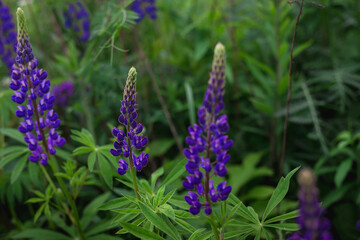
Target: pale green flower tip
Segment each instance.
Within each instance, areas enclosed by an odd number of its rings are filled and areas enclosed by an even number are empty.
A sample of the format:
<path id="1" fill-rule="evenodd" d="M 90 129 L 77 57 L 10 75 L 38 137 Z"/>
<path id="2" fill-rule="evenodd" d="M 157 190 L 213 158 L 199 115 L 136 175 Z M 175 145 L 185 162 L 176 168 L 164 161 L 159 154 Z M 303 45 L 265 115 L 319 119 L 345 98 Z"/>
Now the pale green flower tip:
<path id="1" fill-rule="evenodd" d="M 224 56 L 225 54 L 225 48 L 223 44 L 219 42 L 218 42 L 215 47 L 215 55 L 220 56 Z"/>
<path id="2" fill-rule="evenodd" d="M 136 69 L 135 67 L 131 67 L 128 74 L 127 85 L 128 83 L 130 87 L 131 86 L 135 85 L 136 79 L 137 74 Z"/>
<path id="3" fill-rule="evenodd" d="M 130 70 L 129 71 L 129 76 L 136 76 L 137 72 L 136 73 L 136 68 L 132 66 Z"/>
<path id="4" fill-rule="evenodd" d="M 24 11 L 20 8 L 18 8 L 16 13 L 17 17 L 18 34 L 18 37 L 24 37 L 25 34 L 27 34 L 27 29 L 25 19 Z"/>

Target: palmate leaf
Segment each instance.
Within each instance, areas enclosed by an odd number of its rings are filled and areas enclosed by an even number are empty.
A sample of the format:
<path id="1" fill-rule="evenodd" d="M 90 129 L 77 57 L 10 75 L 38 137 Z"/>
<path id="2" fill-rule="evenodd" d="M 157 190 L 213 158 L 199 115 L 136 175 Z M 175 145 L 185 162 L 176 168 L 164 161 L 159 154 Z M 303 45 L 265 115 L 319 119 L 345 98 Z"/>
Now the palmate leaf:
<path id="1" fill-rule="evenodd" d="M 138 202 L 140 208 L 145 217 L 155 226 L 162 231 L 174 239 L 178 240 L 182 238 L 180 236 L 176 229 L 174 230 L 171 226 L 172 224 L 169 225 L 158 215 L 149 207 L 143 203 L 142 202 Z"/>
<path id="2" fill-rule="evenodd" d="M 282 177 L 279 182 L 272 195 L 266 207 L 262 218 L 262 222 L 264 222 L 273 209 L 281 202 L 287 193 L 288 191 L 291 177 L 295 174 L 300 167 L 298 167 L 296 168 L 290 172 L 288 174 L 285 178 Z"/>

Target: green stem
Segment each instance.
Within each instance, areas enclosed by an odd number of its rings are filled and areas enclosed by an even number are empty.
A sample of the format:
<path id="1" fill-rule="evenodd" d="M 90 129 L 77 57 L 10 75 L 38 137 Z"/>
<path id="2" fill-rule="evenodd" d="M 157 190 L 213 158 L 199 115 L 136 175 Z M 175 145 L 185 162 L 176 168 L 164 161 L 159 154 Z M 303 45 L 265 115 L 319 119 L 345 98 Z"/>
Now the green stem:
<path id="1" fill-rule="evenodd" d="M 70 204 L 73 214 L 76 226 L 82 240 L 86 240 L 86 238 L 82 230 L 81 226 L 77 209 L 76 205 L 69 192 L 66 187 L 64 182 L 61 177 L 57 176 L 56 177 L 56 178 L 66 198 Z M 58 170 L 55 164 L 50 156 L 50 154 L 48 154 L 49 162 L 53 172 L 57 174 Z"/>
<path id="2" fill-rule="evenodd" d="M 141 197 L 140 196 L 138 187 L 136 179 L 136 172 L 134 166 L 132 166 L 130 172 L 131 174 L 134 187 L 134 189 L 136 196 L 138 200 L 141 200 Z M 130 165 L 132 165 L 131 163 Z"/>
<path id="3" fill-rule="evenodd" d="M 215 224 L 215 220 L 213 216 L 213 213 L 212 213 L 208 216 L 210 216 L 209 222 L 211 226 L 214 236 L 216 240 L 220 240 L 219 234 L 217 228 Z"/>

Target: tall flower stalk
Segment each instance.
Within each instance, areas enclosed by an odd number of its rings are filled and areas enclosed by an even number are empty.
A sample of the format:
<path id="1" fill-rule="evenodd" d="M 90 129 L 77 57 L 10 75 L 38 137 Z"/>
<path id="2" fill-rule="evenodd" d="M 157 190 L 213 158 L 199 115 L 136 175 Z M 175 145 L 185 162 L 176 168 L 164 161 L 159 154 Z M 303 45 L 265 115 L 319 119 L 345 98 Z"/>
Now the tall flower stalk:
<path id="1" fill-rule="evenodd" d="M 24 14 L 23 10 L 18 7 L 17 14 L 18 32 L 17 39 L 15 64 L 12 66 L 10 89 L 14 90 L 14 95 L 10 98 L 19 105 L 15 115 L 23 120 L 18 127 L 19 131 L 25 135 L 24 140 L 28 145 L 30 151 L 29 160 L 32 162 L 40 162 L 40 166 L 49 183 L 55 192 L 58 192 L 56 187 L 44 166 L 49 163 L 54 173 L 58 172 L 57 166 L 52 160 L 51 156 L 56 154 L 55 147 L 62 147 L 66 141 L 56 130 L 60 125 L 59 115 L 53 109 L 54 97 L 50 90 L 50 82 L 47 78 L 47 72 L 38 68 L 38 61 L 33 55 Z M 86 238 L 82 231 L 76 206 L 61 177 L 56 176 L 61 189 L 71 206 L 71 212 L 62 200 L 60 196 L 57 200 L 62 206 L 64 210 L 78 230 L 82 240 Z"/>
<path id="2" fill-rule="evenodd" d="M 298 194 L 299 202 L 299 217 L 297 218 L 297 222 L 300 227 L 300 231 L 292 235 L 288 240 L 333 240 L 332 236 L 330 232 L 330 222 L 324 215 L 324 210 L 321 205 L 319 201 L 319 193 L 318 189 L 316 185 L 316 178 L 314 174 L 311 169 L 304 169 L 300 171 L 298 179 L 300 187 Z"/>
<path id="3" fill-rule="evenodd" d="M 74 31 L 76 35 L 80 38 L 80 41 L 85 42 L 90 38 L 90 20 L 88 11 L 86 9 L 83 4 L 79 1 L 77 1 L 76 4 L 70 3 L 68 3 L 68 8 L 65 12 L 64 10 L 63 14 L 65 22 L 65 27 Z"/>
<path id="4" fill-rule="evenodd" d="M 120 114 L 118 120 L 124 127 L 124 131 L 117 128 L 113 128 L 112 134 L 116 139 L 113 144 L 114 148 L 110 150 L 111 154 L 116 157 L 121 156 L 128 159 L 128 162 L 121 157 L 118 161 L 119 167 L 117 171 L 120 175 L 124 175 L 130 167 L 130 171 L 132 176 L 135 194 L 139 200 L 140 196 L 136 180 L 136 171 L 141 171 L 143 167 L 147 165 L 148 161 L 149 155 L 143 151 L 136 157 L 135 151 L 144 148 L 148 141 L 147 137 L 142 135 L 143 127 L 141 123 L 137 123 L 136 119 L 138 115 L 136 109 L 136 78 L 137 74 L 136 70 L 133 66 L 129 71 L 128 76 L 124 90 L 123 99 L 121 103 Z"/>
<path id="5" fill-rule="evenodd" d="M 205 214 L 212 216 L 212 205 L 219 201 L 225 201 L 228 197 L 233 187 L 226 185 L 226 180 L 216 186 L 210 178 L 215 175 L 223 178 L 227 174 L 226 163 L 230 160 L 230 156 L 227 152 L 232 147 L 233 143 L 226 134 L 230 128 L 227 119 L 227 115 L 221 113 L 225 106 L 223 101 L 225 82 L 225 47 L 219 42 L 215 48 L 212 70 L 205 95 L 202 107 L 198 110 L 198 123 L 188 128 L 190 136 L 186 137 L 186 142 L 188 146 L 183 152 L 188 160 L 185 166 L 187 171 L 190 175 L 183 181 L 184 188 L 191 190 L 196 189 L 196 191 L 189 191 L 185 198 L 186 202 L 190 205 L 189 212 L 194 215 L 198 214 L 203 206 L 205 209 Z"/>
<path id="6" fill-rule="evenodd" d="M 2 2 L 1 0 L 0 1 L 0 53 L 1 59 L 6 66 L 9 70 L 10 73 L 11 69 L 11 68 L 14 63 L 15 57 L 16 37 L 15 26 L 13 22 L 12 15 L 10 12 L 9 7 L 5 6 Z"/>

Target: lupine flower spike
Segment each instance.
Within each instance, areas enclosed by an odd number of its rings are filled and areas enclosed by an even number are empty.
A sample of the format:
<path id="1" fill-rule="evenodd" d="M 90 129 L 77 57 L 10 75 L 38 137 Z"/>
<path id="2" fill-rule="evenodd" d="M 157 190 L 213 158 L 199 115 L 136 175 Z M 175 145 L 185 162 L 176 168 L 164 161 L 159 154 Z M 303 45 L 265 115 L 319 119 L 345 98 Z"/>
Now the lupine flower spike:
<path id="1" fill-rule="evenodd" d="M 124 175 L 129 169 L 135 169 L 140 172 L 144 166 L 147 165 L 148 161 L 149 155 L 143 151 L 137 156 L 135 155 L 134 151 L 135 149 L 140 150 L 145 147 L 148 141 L 147 137 L 142 135 L 143 128 L 142 124 L 135 122 L 138 115 L 136 109 L 136 70 L 133 66 L 129 72 L 124 91 L 123 98 L 121 103 L 120 114 L 118 121 L 125 127 L 125 131 L 115 128 L 112 130 L 113 135 L 116 139 L 113 145 L 115 147 L 110 150 L 111 154 L 116 157 L 123 156 L 118 161 L 119 167 L 117 170 L 120 175 Z M 124 160 L 128 158 L 128 161 Z"/>
<path id="2" fill-rule="evenodd" d="M 49 154 L 53 155 L 56 153 L 55 146 L 62 147 L 65 143 L 65 139 L 60 136 L 56 131 L 60 124 L 58 114 L 52 109 L 54 101 L 54 96 L 49 92 L 50 88 L 50 82 L 47 78 L 47 72 L 38 68 L 38 61 L 33 55 L 27 29 L 23 10 L 18 8 L 17 13 L 18 29 L 17 42 L 15 63 L 12 68 L 10 88 L 15 91 L 12 100 L 19 105 L 15 115 L 22 120 L 18 129 L 21 133 L 25 134 L 24 139 L 28 144 L 28 147 L 32 153 L 29 157 L 29 161 L 36 162 L 40 161 L 41 165 L 47 165 Z"/>
<path id="3" fill-rule="evenodd" d="M 69 81 L 65 81 L 58 85 L 56 85 L 53 87 L 52 94 L 54 95 L 55 99 L 54 104 L 59 106 L 61 107 L 65 107 L 69 104 L 69 100 L 73 97 L 75 87 L 73 82 Z"/>
<path id="4" fill-rule="evenodd" d="M 15 26 L 12 19 L 12 15 L 10 12 L 9 8 L 3 4 L 1 0 L 0 1 L 0 55 L 3 62 L 9 70 L 10 73 L 11 69 L 11 68 L 14 63 L 15 57 L 16 37 Z"/>
<path id="5" fill-rule="evenodd" d="M 67 11 L 63 12 L 63 14 L 65 21 L 65 27 L 74 31 L 79 37 L 82 42 L 86 42 L 90 37 L 90 23 L 89 14 L 86 9 L 80 1 L 77 1 L 76 4 L 68 3 L 68 7 Z"/>
<path id="6" fill-rule="evenodd" d="M 330 231 L 330 222 L 324 215 L 325 212 L 321 205 L 319 201 L 319 193 L 318 189 L 316 185 L 316 178 L 314 174 L 311 169 L 302 169 L 299 174 L 298 180 L 300 187 L 298 194 L 299 202 L 299 217 L 297 218 L 297 222 L 300 227 L 300 231 L 292 235 L 288 240 L 333 240 L 332 236 L 329 231 Z"/>
<path id="7" fill-rule="evenodd" d="M 196 189 L 196 192 L 189 191 L 189 195 L 185 197 L 186 202 L 190 205 L 189 212 L 195 215 L 199 213 L 202 207 L 205 207 L 205 213 L 209 216 L 212 212 L 212 205 L 218 201 L 225 201 L 228 197 L 233 187 L 226 185 L 226 181 L 222 182 L 216 187 L 210 178 L 213 174 L 223 178 L 227 173 L 226 164 L 230 159 L 230 155 L 226 152 L 233 146 L 233 141 L 229 139 L 226 133 L 229 129 L 229 126 L 226 114 L 221 115 L 221 111 L 225 108 L 223 100 L 225 83 L 225 47 L 219 42 L 215 48 L 214 58 L 212 66 L 212 70 L 205 95 L 202 107 L 198 110 L 198 123 L 188 128 L 190 136 L 186 137 L 186 142 L 188 146 L 183 152 L 188 160 L 185 166 L 189 174 L 183 182 L 184 188 L 191 190 Z"/>
<path id="8" fill-rule="evenodd" d="M 145 17 L 147 15 L 153 20 L 157 18 L 157 9 L 155 5 L 155 0 L 135 0 L 131 5 L 130 9 L 138 14 L 138 18 L 134 21 L 138 22 L 142 21 Z"/>

